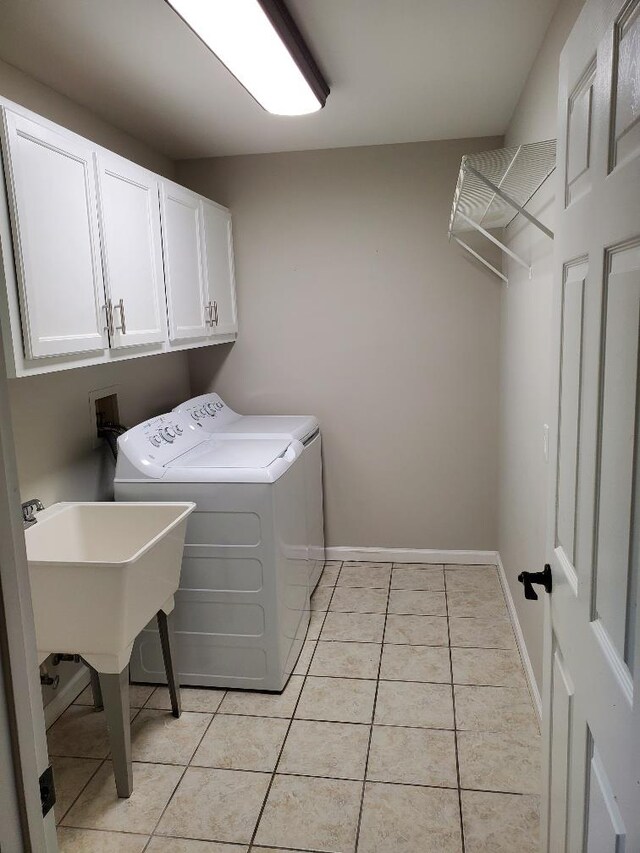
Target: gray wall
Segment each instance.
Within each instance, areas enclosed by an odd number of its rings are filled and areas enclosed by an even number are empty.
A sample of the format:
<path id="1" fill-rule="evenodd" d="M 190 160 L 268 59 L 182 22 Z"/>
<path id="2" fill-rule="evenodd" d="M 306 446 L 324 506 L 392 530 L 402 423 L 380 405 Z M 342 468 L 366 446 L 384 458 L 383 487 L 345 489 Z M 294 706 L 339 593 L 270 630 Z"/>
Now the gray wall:
<path id="1" fill-rule="evenodd" d="M 509 288 L 503 288 L 501 301 L 499 509 L 498 536 L 499 549 L 538 684 L 542 687 L 543 601 L 525 601 L 517 576 L 521 570 L 540 570 L 545 562 L 549 465 L 544 460 L 543 427 L 552 419 L 550 342 L 551 334 L 551 303 L 553 280 L 553 242 L 519 217 L 507 231 L 507 243 L 533 265 L 533 278 L 513 262 L 508 263 Z M 506 145 L 515 145 L 556 137 L 558 68 L 559 55 L 582 5 L 582 0 L 562 0 L 551 23 L 507 131 Z M 553 230 L 555 213 L 555 172 L 531 203 L 530 210 Z"/>
<path id="2" fill-rule="evenodd" d="M 215 389 L 242 413 L 315 413 L 321 420 L 324 437 L 327 542 L 332 545 L 458 549 L 495 549 L 497 542 L 497 446 L 499 282 L 447 241 L 447 223 L 461 155 L 501 145 L 498 138 L 478 139 L 186 161 L 177 164 L 177 180 L 231 207 L 233 214 L 240 326 L 237 344 L 189 354 L 193 392 Z"/>

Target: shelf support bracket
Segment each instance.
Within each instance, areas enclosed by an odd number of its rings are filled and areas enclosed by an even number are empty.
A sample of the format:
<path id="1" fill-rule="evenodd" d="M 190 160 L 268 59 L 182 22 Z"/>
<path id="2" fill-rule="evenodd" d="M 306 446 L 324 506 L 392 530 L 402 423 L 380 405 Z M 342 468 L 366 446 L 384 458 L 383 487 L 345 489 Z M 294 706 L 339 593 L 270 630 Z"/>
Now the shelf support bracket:
<path id="1" fill-rule="evenodd" d="M 454 234 L 452 234 L 453 239 L 461 246 L 480 262 L 489 269 L 496 275 L 508 284 L 508 278 L 499 270 L 466 243 Z"/>
<path id="2" fill-rule="evenodd" d="M 554 233 L 526 210 L 513 199 L 504 191 L 471 165 L 465 163 L 464 169 L 481 181 L 493 191 L 498 196 L 502 199 L 547 236 L 554 240 Z"/>
<path id="3" fill-rule="evenodd" d="M 458 216 L 489 240 L 499 247 L 503 253 L 505 253 L 515 260 L 519 264 L 527 270 L 530 279 L 532 276 L 532 270 L 530 265 L 517 254 L 505 245 L 477 222 L 475 222 L 459 210 Z"/>

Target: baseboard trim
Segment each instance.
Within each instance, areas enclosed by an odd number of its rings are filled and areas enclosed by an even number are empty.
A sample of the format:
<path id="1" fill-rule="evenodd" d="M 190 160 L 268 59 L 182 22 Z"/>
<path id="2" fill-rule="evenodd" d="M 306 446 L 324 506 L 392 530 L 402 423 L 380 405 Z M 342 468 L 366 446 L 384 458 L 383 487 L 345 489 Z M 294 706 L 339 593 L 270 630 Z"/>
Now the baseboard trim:
<path id="1" fill-rule="evenodd" d="M 497 565 L 497 551 L 471 550 L 447 550 L 390 548 L 336 546 L 326 548 L 326 559 L 330 561 L 360 561 L 383 562 L 448 564 L 489 565 Z"/>
<path id="2" fill-rule="evenodd" d="M 89 670 L 83 666 L 75 673 L 63 687 L 59 689 L 51 701 L 44 708 L 45 724 L 48 729 L 61 715 L 69 706 L 84 688 L 89 685 L 90 681 Z"/>
<path id="3" fill-rule="evenodd" d="M 513 598 L 499 552 L 497 558 L 497 567 L 511 622 L 513 627 L 520 656 L 522 661 L 529 690 L 538 718 L 538 723 L 542 722 L 542 700 L 529 655 Z"/>

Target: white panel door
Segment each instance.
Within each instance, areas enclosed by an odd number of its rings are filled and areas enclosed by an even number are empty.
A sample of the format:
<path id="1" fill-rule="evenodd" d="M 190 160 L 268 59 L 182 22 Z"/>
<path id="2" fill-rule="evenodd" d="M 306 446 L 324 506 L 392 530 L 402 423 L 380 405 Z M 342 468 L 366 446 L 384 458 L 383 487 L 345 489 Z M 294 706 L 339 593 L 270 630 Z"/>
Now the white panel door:
<path id="1" fill-rule="evenodd" d="M 167 338 L 167 330 L 158 187 L 158 180 L 156 176 L 117 156 L 102 152 L 96 156 L 98 175 L 98 192 L 105 285 L 108 301 L 111 346 L 115 348 L 160 343 Z"/>
<path id="2" fill-rule="evenodd" d="M 19 284 L 25 355 L 34 358 L 103 350 L 108 346 L 105 321 L 103 280 L 100 258 L 93 158 L 92 148 L 73 137 L 58 133 L 8 110 L 4 110 L 3 144 L 14 244 L 14 254 Z"/>
<path id="3" fill-rule="evenodd" d="M 161 185 L 161 202 L 163 249 L 170 339 L 176 341 L 209 336 L 211 327 L 208 308 L 209 301 L 206 280 L 206 267 L 202 221 L 202 208 L 199 195 L 164 181 Z"/>
<path id="4" fill-rule="evenodd" d="M 640 635 L 637 604 L 640 560 L 640 346 L 640 0 L 588 0 L 562 52 L 559 83 L 558 170 L 560 205 L 556 235 L 556 284 L 554 312 L 557 418 L 554 440 L 548 551 L 554 585 L 546 610 L 547 639 L 544 686 L 546 787 L 543 793 L 542 849 L 554 853 L 629 853 L 640 850 Z"/>
<path id="5" fill-rule="evenodd" d="M 227 209 L 203 198 L 202 203 L 206 258 L 206 269 L 210 307 L 211 327 L 214 334 L 227 334 L 237 332 L 237 322 L 231 214 Z"/>

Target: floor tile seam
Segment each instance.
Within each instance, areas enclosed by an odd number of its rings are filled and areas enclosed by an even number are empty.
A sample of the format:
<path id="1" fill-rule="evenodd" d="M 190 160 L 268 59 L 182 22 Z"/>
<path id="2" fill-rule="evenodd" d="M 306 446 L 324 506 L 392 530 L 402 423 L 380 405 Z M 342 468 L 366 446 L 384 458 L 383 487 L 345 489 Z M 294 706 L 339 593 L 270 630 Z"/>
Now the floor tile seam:
<path id="1" fill-rule="evenodd" d="M 458 732 L 455 691 L 453 683 L 453 658 L 451 644 L 451 633 L 449 607 L 449 599 L 446 580 L 447 573 L 444 570 L 445 596 L 445 602 L 447 614 L 447 629 L 450 670 L 452 686 L 451 685 L 455 753 L 458 805 L 460 838 L 461 842 L 461 853 L 465 853 L 465 843 L 461 787 L 461 775 L 458 742 Z"/>
<path id="2" fill-rule="evenodd" d="M 452 685 L 458 687 L 492 687 L 518 689 L 526 689 L 526 682 L 521 684 L 507 683 L 500 683 L 500 684 L 484 682 L 462 682 L 453 680 Z"/>
<path id="3" fill-rule="evenodd" d="M 56 826 L 61 825 L 63 821 L 77 802 L 86 788 L 102 767 L 108 760 L 108 758 L 101 759 L 92 759 L 100 762 L 87 780 L 68 807 L 61 816 L 59 821 L 56 821 Z M 65 756 L 57 756 L 61 758 Z M 55 775 L 54 777 L 54 784 L 55 782 Z"/>
<path id="4" fill-rule="evenodd" d="M 201 842 L 207 844 L 216 844 L 229 845 L 233 847 L 237 847 L 239 851 L 242 850 L 248 850 L 248 842 L 233 842 L 226 840 L 212 839 L 201 837 L 186 836 L 167 834 L 156 834 L 148 840 L 146 850 L 153 839 L 156 838 L 170 840 Z"/>
<path id="5" fill-rule="evenodd" d="M 328 610 L 324 611 L 320 610 L 314 612 L 324 612 L 336 614 L 353 615 L 384 615 L 385 611 L 379 610 Z M 405 615 L 403 614 L 397 614 L 400 615 Z"/>
<path id="6" fill-rule="evenodd" d="M 198 713 L 204 715 L 210 715 L 211 717 L 205 728 L 194 749 L 191 751 L 190 756 L 186 763 L 180 762 L 174 762 L 133 759 L 133 763 L 147 763 L 158 764 L 168 766 L 190 766 L 198 749 L 210 728 L 216 715 L 216 712 L 196 712 L 182 711 L 181 713 Z M 149 710 L 159 710 L 161 714 L 165 709 L 146 709 Z M 171 713 L 168 709 L 165 713 Z M 173 719 L 181 719 L 179 718 L 175 718 L 172 714 Z"/>
<path id="7" fill-rule="evenodd" d="M 458 785 L 439 785 L 410 782 L 403 782 L 388 780 L 366 778 L 365 783 L 372 785 L 391 785 L 399 787 L 441 790 L 458 792 Z"/>
<path id="8" fill-rule="evenodd" d="M 307 722 L 320 722 L 332 724 L 345 724 L 367 726 L 374 726 L 394 728 L 402 728 L 437 731 L 445 731 L 454 732 L 454 727 L 448 728 L 441 726 L 431 726 L 410 724 L 398 723 L 367 722 L 348 720 L 325 719 L 304 717 L 296 717 L 295 720 Z"/>
<path id="9" fill-rule="evenodd" d="M 280 848 L 287 851 L 287 853 L 323 853 L 322 851 L 318 851 L 318 849 L 304 848 Z M 257 853 L 260 853 L 260 851 L 269 851 L 275 848 L 263 845 L 252 845 L 249 849 L 249 853 L 253 853 L 253 851 L 257 851 Z"/>
<path id="10" fill-rule="evenodd" d="M 214 710 L 191 710 L 183 708 L 181 713 L 185 714 L 209 715 L 218 713 L 218 709 Z M 171 713 L 171 709 L 167 708 L 162 708 L 146 707 L 139 710 L 150 711 L 157 711 L 163 713 Z"/>
<path id="11" fill-rule="evenodd" d="M 442 613 L 414 612 L 399 612 L 390 610 L 388 615 L 399 616 L 426 616 L 439 617 L 446 618 L 446 613 Z"/>
<path id="12" fill-rule="evenodd" d="M 106 755 L 102 756 L 73 754 L 64 753 L 66 754 L 52 752 L 50 750 L 48 753 L 49 758 L 64 758 L 79 759 L 92 760 L 102 762 L 109 760 L 110 754 L 109 750 Z"/>
<path id="13" fill-rule="evenodd" d="M 374 677 L 364 677 L 352 675 L 342 675 L 320 674 L 316 672 L 315 673 L 307 672 L 308 676 L 311 678 L 319 678 L 341 680 L 366 681 L 375 681 L 378 680 Z"/>
<path id="14" fill-rule="evenodd" d="M 86 711 L 90 710 L 96 713 L 100 713 L 105 709 L 101 708 L 96 708 L 91 704 L 81 704 L 74 701 L 69 704 L 65 709 L 47 729 L 47 733 L 53 728 L 70 709 L 74 708 L 83 709 Z M 130 710 L 136 712 L 135 716 L 139 715 L 137 714 L 146 707 L 144 705 L 138 706 L 130 705 Z"/>
<path id="15" fill-rule="evenodd" d="M 336 642 L 347 643 L 361 644 L 374 645 L 383 645 L 382 641 L 366 640 L 358 640 L 336 639 L 324 639 L 318 638 L 315 642 L 332 643 Z M 383 614 L 372 614 L 375 615 L 385 615 Z"/>
<path id="16" fill-rule="evenodd" d="M 302 684 L 291 714 L 288 720 L 288 724 L 286 732 L 279 750 L 275 764 L 265 793 L 254 825 L 248 846 L 249 851 L 252 848 L 276 777 L 278 768 L 294 721 L 296 712 L 305 688 L 308 676 L 308 671 L 312 663 L 316 652 L 318 642 L 325 624 L 328 611 L 324 611 L 324 616 L 309 663 L 307 671 L 302 677 Z M 342 569 L 342 564 L 338 571 L 336 582 L 330 597 L 329 606 L 333 598 Z"/>
<path id="17" fill-rule="evenodd" d="M 186 774 L 197 751 L 207 734 L 217 714 L 217 710 L 212 713 L 211 719 L 200 737 L 196 746 L 191 755 L 189 763 L 185 766 L 164 807 L 155 825 L 145 848 L 146 850 L 155 834 L 156 831 L 175 795 Z"/>
<path id="18" fill-rule="evenodd" d="M 380 676 L 382 664 L 382 658 L 388 615 L 388 611 L 391 587 L 391 582 L 393 571 L 390 571 L 387 587 L 387 605 L 384 617 L 384 622 L 380 647 L 380 654 L 378 664 L 378 670 L 374 695 L 374 700 L 371 715 L 371 721 L 364 768 L 364 777 L 362 786 L 356 830 L 354 848 L 354 853 L 357 853 L 359 846 L 364 806 L 364 801 L 366 789 L 366 779 L 368 771 L 375 720 L 380 680 Z"/>
<path id="19" fill-rule="evenodd" d="M 80 830 L 88 832 L 93 832 L 112 833 L 122 835 L 129 835 L 136 836 L 147 839 L 147 845 L 151 839 L 148 833 L 128 830 L 116 829 L 103 829 L 91 827 L 70 825 L 66 825 L 64 826 L 60 825 L 56 828 Z"/>
<path id="20" fill-rule="evenodd" d="M 518 733 L 523 733 L 530 737 L 542 737 L 536 728 L 530 731 L 526 730 L 523 731 L 522 727 L 509 727 L 501 729 L 479 728 L 465 728 L 459 727 L 455 730 L 462 733 L 481 734 L 510 735 Z"/>
<path id="21" fill-rule="evenodd" d="M 488 788 L 464 786 L 460 790 L 464 792 L 480 793 L 515 796 L 526 797 L 532 797 L 540 799 L 541 794 L 537 793 Z"/>

